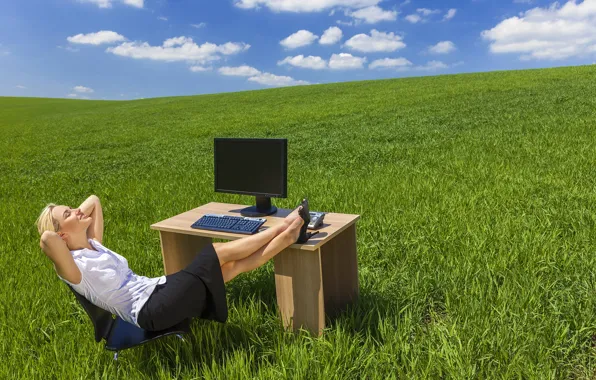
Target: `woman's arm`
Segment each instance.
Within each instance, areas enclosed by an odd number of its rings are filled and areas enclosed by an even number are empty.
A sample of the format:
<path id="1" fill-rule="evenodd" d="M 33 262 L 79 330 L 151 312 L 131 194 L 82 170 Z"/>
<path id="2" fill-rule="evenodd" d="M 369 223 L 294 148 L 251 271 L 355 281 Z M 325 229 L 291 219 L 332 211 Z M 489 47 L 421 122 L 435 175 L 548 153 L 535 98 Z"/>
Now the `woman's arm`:
<path id="1" fill-rule="evenodd" d="M 74 284 L 79 284 L 82 279 L 82 275 L 71 254 L 66 244 L 58 234 L 52 231 L 45 231 L 42 235 L 40 241 L 40 246 L 48 258 L 52 259 L 56 271 L 61 277 Z"/>
<path id="2" fill-rule="evenodd" d="M 94 195 L 90 195 L 79 207 L 84 214 L 92 218 L 92 222 L 87 231 L 87 239 L 95 239 L 101 243 L 103 238 L 104 223 L 103 216 L 102 207 L 99 198 Z"/>

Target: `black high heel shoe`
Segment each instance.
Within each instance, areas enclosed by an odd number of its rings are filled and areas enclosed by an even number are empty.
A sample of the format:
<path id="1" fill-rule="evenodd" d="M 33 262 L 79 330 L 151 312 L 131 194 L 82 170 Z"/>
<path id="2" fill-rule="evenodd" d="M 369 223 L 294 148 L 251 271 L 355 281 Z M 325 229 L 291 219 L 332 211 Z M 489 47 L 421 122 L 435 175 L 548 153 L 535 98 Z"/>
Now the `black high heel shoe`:
<path id="1" fill-rule="evenodd" d="M 307 198 L 303 198 L 301 205 L 303 207 L 299 210 L 299 214 L 301 218 L 302 218 L 304 222 L 301 228 L 300 234 L 296 242 L 297 244 L 301 244 L 305 243 L 314 235 L 318 233 L 318 231 L 312 233 L 307 231 L 308 225 L 310 222 L 310 218 L 309 207 Z"/>

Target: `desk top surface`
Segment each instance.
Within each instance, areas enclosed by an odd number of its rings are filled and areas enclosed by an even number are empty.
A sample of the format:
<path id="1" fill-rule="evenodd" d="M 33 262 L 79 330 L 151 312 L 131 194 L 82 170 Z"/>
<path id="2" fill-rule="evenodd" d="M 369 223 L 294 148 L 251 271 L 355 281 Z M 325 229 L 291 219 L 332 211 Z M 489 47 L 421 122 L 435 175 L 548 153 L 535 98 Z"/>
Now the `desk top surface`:
<path id="1" fill-rule="evenodd" d="M 192 224 L 204 215 L 209 213 L 236 216 L 240 216 L 240 210 L 248 206 L 241 205 L 212 202 L 151 225 L 151 229 L 177 233 L 230 240 L 234 240 L 249 236 L 251 235 L 206 230 L 190 228 Z M 358 215 L 350 214 L 326 213 L 322 226 L 318 229 L 319 233 L 315 235 L 304 244 L 293 244 L 290 248 L 313 251 L 317 249 L 354 223 L 361 217 Z M 275 214 L 264 216 L 267 220 L 262 227 L 271 227 L 280 224 L 287 215 L 291 213 L 292 209 L 285 209 L 279 208 Z M 307 230 L 313 232 L 313 230 Z"/>

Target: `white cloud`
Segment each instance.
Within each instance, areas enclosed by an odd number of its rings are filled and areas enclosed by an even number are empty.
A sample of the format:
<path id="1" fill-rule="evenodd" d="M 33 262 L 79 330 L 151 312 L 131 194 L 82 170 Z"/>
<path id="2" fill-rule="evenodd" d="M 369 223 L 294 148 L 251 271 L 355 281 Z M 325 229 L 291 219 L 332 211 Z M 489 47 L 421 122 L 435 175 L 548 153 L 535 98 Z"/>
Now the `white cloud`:
<path id="1" fill-rule="evenodd" d="M 229 42 L 219 45 L 207 42 L 199 45 L 193 42 L 192 38 L 182 36 L 165 40 L 162 46 L 152 46 L 145 42 L 125 42 L 118 46 L 106 49 L 106 52 L 121 56 L 129 57 L 137 59 L 146 59 L 171 62 L 176 61 L 186 61 L 190 63 L 202 64 L 214 61 L 220 59 L 222 55 L 231 55 L 239 53 L 250 48 L 250 44 Z"/>
<path id="2" fill-rule="evenodd" d="M 79 0 L 79 2 L 84 3 L 91 3 L 96 5 L 100 8 L 111 8 L 113 4 L 116 0 Z M 127 5 L 139 8 L 143 8 L 144 6 L 144 0 L 119 0 L 123 3 Z"/>
<path id="3" fill-rule="evenodd" d="M 327 62 L 320 57 L 316 56 L 310 56 L 306 57 L 302 55 L 297 56 L 293 57 L 287 56 L 284 60 L 278 61 L 278 65 L 283 65 L 288 64 L 296 67 L 312 69 L 319 70 L 327 68 Z"/>
<path id="4" fill-rule="evenodd" d="M 306 85 L 311 83 L 301 80 L 296 80 L 288 76 L 280 76 L 269 73 L 261 73 L 259 74 L 248 78 L 248 80 L 254 82 L 265 85 L 272 86 L 283 86 L 302 85 Z"/>
<path id="5" fill-rule="evenodd" d="M 94 91 L 94 90 L 88 87 L 82 86 L 76 86 L 72 89 L 76 92 L 79 93 L 93 93 Z"/>
<path id="6" fill-rule="evenodd" d="M 234 4 L 239 8 L 248 9 L 259 8 L 260 6 L 264 6 L 275 12 L 318 12 L 335 7 L 342 7 L 354 9 L 358 9 L 374 5 L 376 5 L 383 0 L 236 0 Z"/>
<path id="7" fill-rule="evenodd" d="M 70 97 L 78 97 L 78 95 L 74 93 L 71 93 L 66 96 Z"/>
<path id="8" fill-rule="evenodd" d="M 192 72 L 202 72 L 209 71 L 213 68 L 209 67 L 205 67 L 196 65 L 194 66 L 189 67 L 189 70 Z"/>
<path id="9" fill-rule="evenodd" d="M 452 19 L 456 14 L 457 10 L 458 9 L 450 8 L 446 13 L 443 18 L 444 21 Z"/>
<path id="10" fill-rule="evenodd" d="M 402 37 L 394 34 L 393 32 L 390 33 L 380 32 L 374 29 L 371 32 L 370 36 L 365 34 L 359 34 L 354 36 L 347 41 L 346 41 L 345 45 L 353 50 L 364 52 L 392 52 L 403 48 L 407 45 L 402 41 Z"/>
<path id="11" fill-rule="evenodd" d="M 125 4 L 139 8 L 143 8 L 144 4 L 144 0 L 123 0 L 124 5 Z"/>
<path id="12" fill-rule="evenodd" d="M 281 45 L 288 49 L 294 49 L 299 47 L 306 46 L 311 44 L 318 39 L 318 36 L 314 34 L 307 30 L 299 30 L 298 32 L 294 33 L 281 41 L 280 42 Z"/>
<path id="13" fill-rule="evenodd" d="M 103 30 L 95 33 L 83 34 L 78 34 L 74 36 L 67 37 L 67 41 L 71 43 L 80 44 L 89 44 L 94 45 L 107 44 L 119 42 L 126 40 L 125 37 L 115 32 Z"/>
<path id="14" fill-rule="evenodd" d="M 177 46 L 182 46 L 188 43 L 192 45 L 193 41 L 192 38 L 183 36 L 178 36 L 180 37 L 176 37 L 170 38 L 164 41 L 163 46 L 169 48 Z"/>
<path id="15" fill-rule="evenodd" d="M 220 74 L 228 76 L 242 76 L 251 77 L 260 74 L 261 72 L 255 68 L 245 65 L 235 67 L 229 67 L 227 66 L 219 68 L 218 71 Z"/>
<path id="16" fill-rule="evenodd" d="M 336 43 L 340 41 L 343 36 L 343 31 L 339 28 L 334 26 L 329 28 L 324 32 L 319 41 L 320 44 L 325 45 L 331 45 Z"/>
<path id="17" fill-rule="evenodd" d="M 92 3 L 97 5 L 98 7 L 103 8 L 110 8 L 112 5 L 112 0 L 79 0 L 79 2 L 86 3 Z"/>
<path id="18" fill-rule="evenodd" d="M 366 61 L 366 57 L 356 57 L 346 53 L 342 53 L 338 54 L 333 54 L 329 61 L 329 68 L 334 70 L 351 69 L 357 69 L 362 68 Z"/>
<path id="19" fill-rule="evenodd" d="M 440 13 L 440 10 L 436 9 L 421 8 L 417 8 L 417 13 L 411 14 L 405 17 L 406 20 L 411 23 L 426 22 L 429 16 L 433 15 L 434 14 Z"/>
<path id="20" fill-rule="evenodd" d="M 407 59 L 403 58 L 392 59 L 390 58 L 385 58 L 374 61 L 369 65 L 369 69 L 378 69 L 391 68 L 397 71 L 403 72 L 408 71 L 437 71 L 449 68 L 458 66 L 464 64 L 461 61 L 450 65 L 445 63 L 441 61 L 430 61 L 425 64 L 421 65 L 415 65 Z"/>
<path id="21" fill-rule="evenodd" d="M 347 22 L 347 21 L 338 20 L 335 22 L 339 25 L 349 26 L 353 26 L 354 24 L 355 23 L 351 21 Z"/>
<path id="22" fill-rule="evenodd" d="M 514 53 L 521 54 L 520 59 L 525 60 L 534 59 L 557 60 L 596 54 L 596 0 L 584 0 L 581 4 L 571 0 L 562 6 L 558 3 L 554 3 L 548 8 L 537 7 L 498 23 L 493 29 L 483 31 L 481 35 L 484 39 L 490 41 L 490 52 L 495 53 Z"/>
<path id="23" fill-rule="evenodd" d="M 15 87 L 19 89 L 26 89 L 28 88 L 22 85 L 16 85 Z"/>
<path id="24" fill-rule="evenodd" d="M 364 68 L 363 67 L 366 61 L 366 57 L 359 57 L 346 53 L 342 53 L 338 54 L 333 54 L 330 58 L 328 62 L 323 58 L 316 56 L 306 56 L 300 55 L 293 57 L 289 56 L 282 60 L 278 61 L 278 65 L 290 65 L 296 67 L 318 70 L 329 69 L 333 70 L 356 69 Z"/>
<path id="25" fill-rule="evenodd" d="M 428 51 L 433 54 L 447 54 L 456 50 L 455 44 L 453 42 L 449 41 L 442 41 L 434 45 L 429 47 Z"/>
<path id="26" fill-rule="evenodd" d="M 429 61 L 431 62 L 427 62 L 427 64 L 421 66 L 417 66 L 413 69 L 423 71 L 434 71 L 442 69 L 446 69 L 450 66 L 441 61 Z"/>
<path id="27" fill-rule="evenodd" d="M 432 10 L 433 9 L 423 8 L 419 8 L 418 7 L 417 12 L 423 14 L 421 15 L 427 16 L 438 13 L 440 13 L 440 10 L 436 9 Z"/>
<path id="28" fill-rule="evenodd" d="M 160 20 L 163 21 L 168 21 L 168 18 L 166 17 L 161 16 L 157 18 Z"/>
<path id="29" fill-rule="evenodd" d="M 392 21 L 396 20 L 398 13 L 397 11 L 387 11 L 375 5 L 360 9 L 354 12 L 347 12 L 347 15 L 352 17 L 360 21 L 361 20 L 369 24 L 373 24 L 382 21 Z"/>
<path id="30" fill-rule="evenodd" d="M 205 27 L 207 24 L 205 22 L 201 22 L 197 24 L 189 24 L 193 27 L 198 29 L 201 28 Z"/>
<path id="31" fill-rule="evenodd" d="M 422 20 L 422 17 L 417 14 L 411 14 L 405 17 L 405 18 L 408 22 L 413 23 L 417 23 Z"/>
<path id="32" fill-rule="evenodd" d="M 409 67 L 413 65 L 410 61 L 404 58 L 386 58 L 382 59 L 378 59 L 369 64 L 369 69 L 382 68 L 398 68 Z"/>
<path id="33" fill-rule="evenodd" d="M 308 81 L 296 80 L 288 76 L 279 76 L 266 72 L 262 72 L 255 68 L 246 65 L 235 67 L 222 67 L 218 69 L 218 72 L 223 75 L 230 76 L 248 77 L 247 80 L 261 84 L 271 86 L 282 86 L 301 85 L 310 84 Z"/>

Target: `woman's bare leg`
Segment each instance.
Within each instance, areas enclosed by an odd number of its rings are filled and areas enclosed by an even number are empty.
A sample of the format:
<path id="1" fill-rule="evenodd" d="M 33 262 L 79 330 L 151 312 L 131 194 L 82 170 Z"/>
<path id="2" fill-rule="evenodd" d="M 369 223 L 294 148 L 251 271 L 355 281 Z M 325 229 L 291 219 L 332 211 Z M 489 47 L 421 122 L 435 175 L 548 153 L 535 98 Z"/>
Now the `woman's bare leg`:
<path id="1" fill-rule="evenodd" d="M 251 255 L 260 248 L 287 229 L 296 218 L 300 218 L 298 213 L 299 207 L 286 217 L 282 224 L 275 226 L 251 236 L 249 236 L 233 241 L 222 243 L 214 243 L 213 245 L 218 257 L 221 266 L 222 266 L 229 262 L 240 260 Z"/>
<path id="2" fill-rule="evenodd" d="M 283 232 L 283 225 L 279 225 L 253 235 L 249 236 L 233 241 L 222 243 L 214 243 L 213 245 L 219 259 L 220 265 L 222 266 L 227 263 L 232 261 L 239 260 L 247 256 L 274 238 L 282 232 Z"/>
<path id="3" fill-rule="evenodd" d="M 289 246 L 295 243 L 300 233 L 300 228 L 304 222 L 302 218 L 298 217 L 282 232 L 265 245 L 247 257 L 236 261 L 231 261 L 221 266 L 224 282 L 228 282 L 238 275 L 260 267 L 280 252 Z"/>

